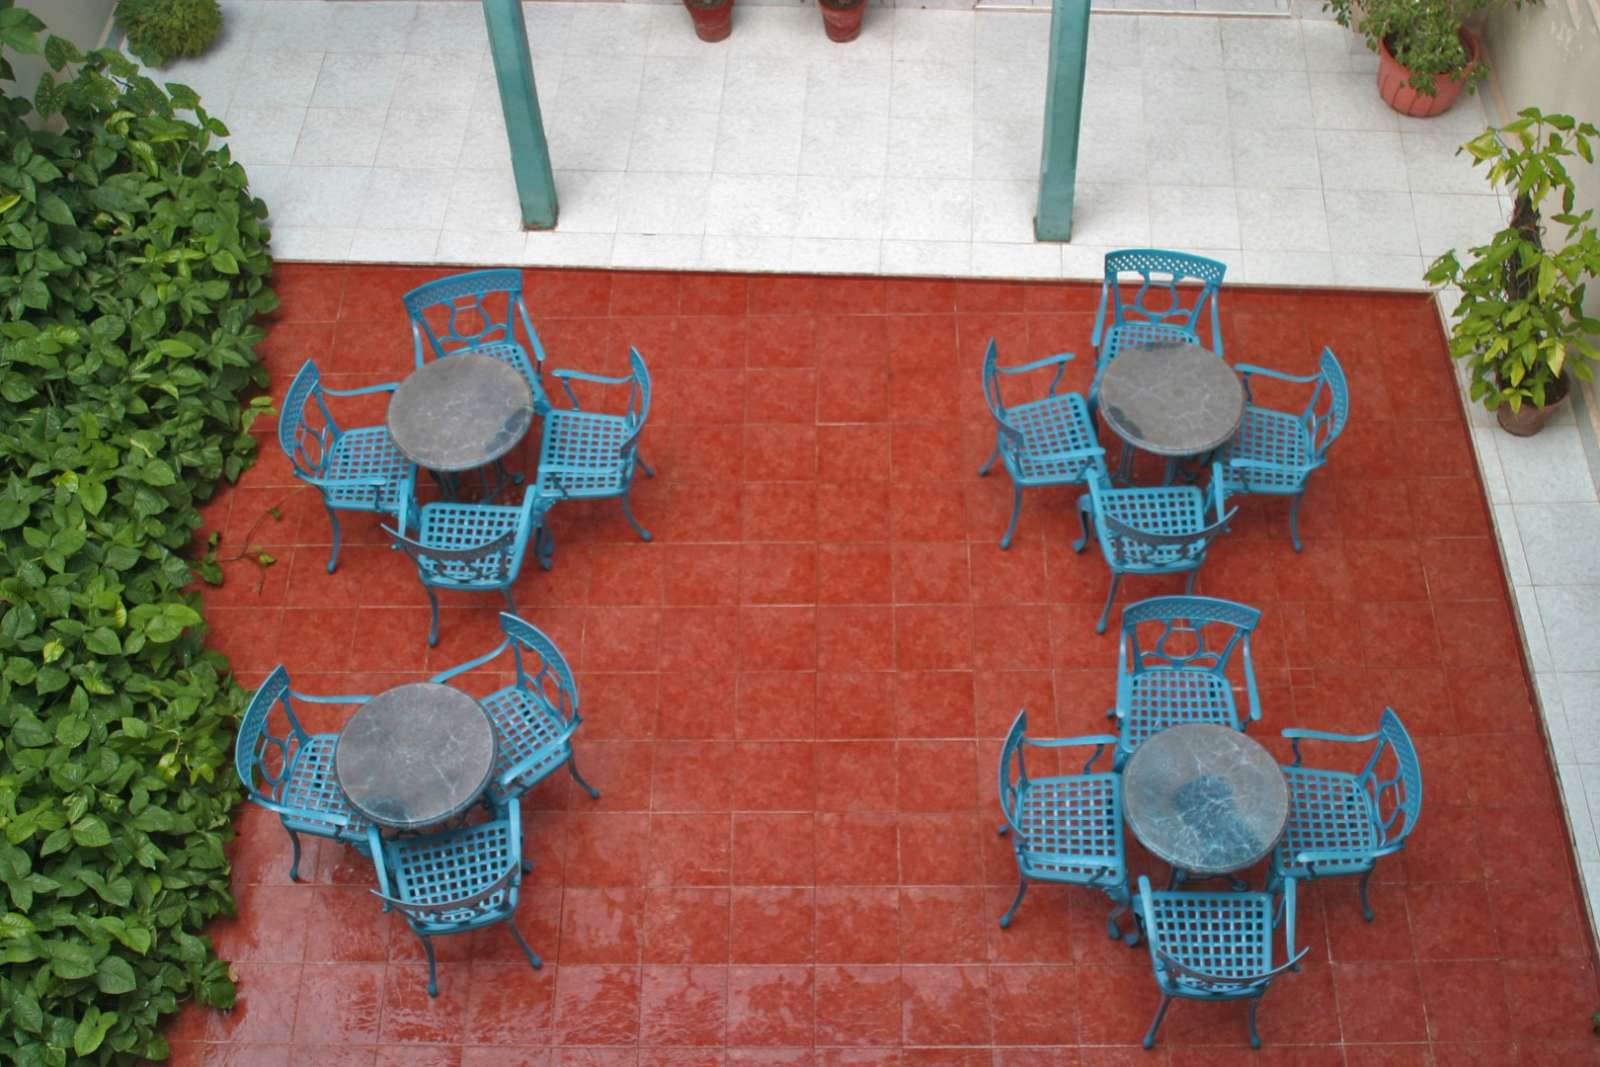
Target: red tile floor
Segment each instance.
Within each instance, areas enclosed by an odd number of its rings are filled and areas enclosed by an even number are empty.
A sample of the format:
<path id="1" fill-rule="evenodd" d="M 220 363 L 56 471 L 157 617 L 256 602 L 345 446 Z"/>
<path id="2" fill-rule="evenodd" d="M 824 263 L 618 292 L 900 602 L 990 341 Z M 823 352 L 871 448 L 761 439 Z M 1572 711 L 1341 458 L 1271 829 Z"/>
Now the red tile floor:
<path id="1" fill-rule="evenodd" d="M 370 867 L 353 851 L 312 841 L 300 885 L 288 882 L 288 840 L 272 816 L 246 806 L 233 850 L 239 917 L 213 926 L 218 951 L 238 963 L 239 1007 L 228 1016 L 190 1007 L 169 1029 L 177 1063 L 537 1065 L 541 1067 L 1057 1067 L 1109 1063 L 1484 1064 L 1597 1062 L 1595 957 L 1485 505 L 1434 311 L 1423 296 L 1235 290 L 1223 299 L 1228 357 L 1306 374 L 1325 343 L 1349 368 L 1355 415 L 1304 502 L 1305 553 L 1290 551 L 1284 506 L 1252 499 L 1205 565 L 1199 588 L 1263 608 L 1256 648 L 1268 743 L 1287 725 L 1366 731 L 1391 703 L 1417 736 L 1427 783 L 1426 809 L 1408 850 L 1377 869 L 1374 924 L 1362 922 L 1353 882 L 1314 883 L 1300 898 L 1304 972 L 1279 979 L 1260 1012 L 1265 1049 L 1248 1054 L 1243 1007 L 1175 1004 L 1152 1054 L 1135 1047 L 1158 1000 L 1147 954 L 1107 941 L 1102 896 L 1035 887 L 1008 932 L 995 926 L 1016 885 L 1009 844 L 994 834 L 997 740 L 1022 705 L 1038 734 L 1101 732 L 1114 689 L 1115 639 L 1092 632 L 1108 576 L 1098 555 L 1070 552 L 1072 491 L 1031 493 L 1012 550 L 996 547 L 1010 504 L 1006 477 L 976 478 L 994 438 L 978 389 L 981 348 L 996 335 L 1005 362 L 1073 350 L 1072 387 L 1087 385 L 1096 290 L 1082 285 L 529 271 L 529 301 L 553 365 L 617 371 L 631 343 L 651 362 L 657 390 L 644 445 L 660 476 L 637 487 L 637 511 L 656 539 L 638 542 L 614 504 L 557 507 L 555 570 L 528 568 L 516 592 L 523 613 L 555 638 L 579 672 L 584 720 L 577 756 L 604 798 L 592 803 L 559 775 L 524 802 L 534 866 L 517 921 L 547 965 L 533 974 L 502 930 L 443 943 L 439 998 L 427 999 L 417 940 L 369 896 Z M 413 572 L 368 519 L 350 518 L 338 574 L 324 573 L 330 529 L 312 492 L 298 489 L 280 452 L 266 437 L 260 463 L 207 511 L 235 549 L 272 504 L 250 540 L 279 558 L 262 579 L 244 562 L 208 598 L 214 637 L 248 686 L 281 661 L 306 692 L 371 692 L 452 665 L 495 644 L 494 598 L 450 601 L 439 647 L 426 648 L 426 606 Z M 436 271 L 280 265 L 282 305 L 263 348 L 278 393 L 308 356 L 338 385 L 400 379 L 413 360 L 399 295 Z M 1133 867 L 1162 874 L 1129 838 Z M 382 399 L 353 413 L 357 422 L 380 420 Z M 1133 598 L 1172 587 L 1130 580 Z"/>

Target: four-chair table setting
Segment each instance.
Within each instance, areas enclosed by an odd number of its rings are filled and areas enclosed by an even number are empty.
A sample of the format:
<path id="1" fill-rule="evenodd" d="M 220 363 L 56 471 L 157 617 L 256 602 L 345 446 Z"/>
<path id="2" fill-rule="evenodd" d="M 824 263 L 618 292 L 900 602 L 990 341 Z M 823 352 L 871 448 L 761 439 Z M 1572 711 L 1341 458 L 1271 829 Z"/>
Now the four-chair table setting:
<path id="1" fill-rule="evenodd" d="M 1093 535 L 1112 574 L 1097 632 L 1105 632 L 1122 575 L 1187 575 L 1187 592 L 1130 602 L 1122 609 L 1113 718 L 1117 732 L 1053 739 L 1028 736 L 1026 710 L 1016 715 L 999 757 L 999 798 L 1019 870 L 1018 894 L 999 922 L 1009 928 L 1032 880 L 1095 888 L 1110 897 L 1109 936 L 1147 944 L 1162 1001 L 1143 1043 L 1150 1048 L 1171 998 L 1249 1001 L 1250 1043 L 1258 1045 L 1255 1011 L 1266 989 L 1305 955 L 1294 940 L 1298 881 L 1358 873 L 1368 920 L 1367 885 L 1378 858 L 1400 851 L 1421 810 L 1421 777 L 1414 744 L 1392 708 L 1369 735 L 1286 729 L 1295 759 L 1286 767 L 1243 731 L 1263 715 L 1250 644 L 1262 613 L 1247 605 L 1192 592 L 1209 544 L 1227 535 L 1235 497 L 1255 493 L 1292 496 L 1291 532 L 1297 552 L 1299 496 L 1349 418 L 1348 387 L 1336 357 L 1324 349 L 1317 374 L 1303 377 L 1222 361 L 1221 263 L 1160 249 L 1109 252 L 1093 341 L 1098 355 L 1089 397 L 1058 390 L 1071 353 L 1002 368 L 992 340 L 983 360 L 982 388 L 996 427 L 995 451 L 979 474 L 1001 461 L 1016 487 L 1002 550 L 1014 539 L 1025 487 L 1079 485 L 1080 553 Z M 309 360 L 291 385 L 278 432 L 297 474 L 321 491 L 334 531 L 328 570 L 337 566 L 340 510 L 372 511 L 415 566 L 433 607 L 429 644 L 438 639 L 437 588 L 499 590 L 507 601 L 497 646 L 428 680 L 373 695 L 323 696 L 296 692 L 283 665 L 256 691 L 237 738 L 236 768 L 254 800 L 278 814 L 293 842 L 291 877 L 298 877 L 301 833 L 343 841 L 371 858 L 382 910 L 400 910 L 428 954 L 430 994 L 437 994 L 432 937 L 505 922 L 536 969 L 541 963 L 512 922 L 525 861 L 518 798 L 561 766 L 594 798 L 573 757 L 580 699 L 568 661 L 547 635 L 516 615 L 509 593 L 531 539 L 541 567 L 553 566 L 546 514 L 560 500 L 617 496 L 637 532 L 627 490 L 644 463 L 638 449 L 650 402 L 650 376 L 637 350 L 624 377 L 551 369 L 522 298 L 517 270 L 446 277 L 407 293 L 417 367 L 404 382 L 344 391 L 325 388 Z M 325 398 L 383 391 L 391 394 L 386 426 L 340 429 Z M 1301 766 L 1304 740 L 1368 747 L 1360 772 Z M 1310 401 L 1298 414 L 1255 405 L 1251 378 L 1310 386 Z M 339 734 L 310 734 L 300 726 L 296 705 L 331 703 L 357 709 Z M 1129 873 L 1123 826 L 1171 873 L 1164 891 Z M 628 387 L 620 415 L 580 407 L 572 382 Z M 503 463 L 538 418 L 543 424 L 537 468 L 527 479 Z M 1044 397 L 1008 405 L 1001 379 L 1051 369 Z M 1132 485 L 1134 448 L 1167 459 L 1162 485 Z M 1080 773 L 1029 775 L 1028 750 L 1051 769 L 1072 750 L 1090 750 Z M 1096 415 L 1124 444 L 1114 475 L 1096 433 Z M 433 472 L 442 498 L 419 502 L 417 469 Z M 555 406 L 543 385 L 545 373 L 560 382 L 571 406 Z M 1252 892 L 1240 876 L 1265 861 L 1265 888 Z M 1201 893 L 1184 883 L 1228 876 L 1228 888 Z M 470 473 L 479 472 L 483 500 L 461 500 Z M 483 697 L 469 695 L 509 672 L 514 682 Z M 1203 348 L 1196 325 L 1209 315 L 1211 349 Z M 520 484 L 519 504 L 496 499 Z"/>

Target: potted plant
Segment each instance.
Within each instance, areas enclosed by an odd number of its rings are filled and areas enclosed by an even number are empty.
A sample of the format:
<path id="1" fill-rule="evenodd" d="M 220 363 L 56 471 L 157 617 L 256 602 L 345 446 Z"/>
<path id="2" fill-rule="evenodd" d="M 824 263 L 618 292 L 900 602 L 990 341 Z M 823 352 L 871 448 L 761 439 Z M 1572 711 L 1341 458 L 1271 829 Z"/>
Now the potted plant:
<path id="1" fill-rule="evenodd" d="M 218 0 L 120 0 L 116 8 L 116 18 L 126 33 L 129 50 L 148 65 L 161 67 L 177 59 L 201 55 L 221 31 L 222 13 Z"/>
<path id="2" fill-rule="evenodd" d="M 845 43 L 853 40 L 859 35 L 866 6 L 866 0 L 818 0 L 828 38 L 834 42 Z"/>
<path id="3" fill-rule="evenodd" d="M 704 42 L 718 42 L 727 38 L 731 32 L 731 27 L 733 0 L 682 0 L 691 15 L 697 37 Z"/>
<path id="4" fill-rule="evenodd" d="M 1471 398 L 1496 412 L 1501 426 L 1519 436 L 1538 432 L 1547 410 L 1568 395 L 1567 373 L 1588 381 L 1600 352 L 1591 338 L 1600 334 L 1600 320 L 1587 316 L 1583 308 L 1588 281 L 1600 274 L 1600 233 L 1593 224 L 1594 208 L 1575 213 L 1575 187 L 1564 161 L 1574 156 L 1593 164 L 1593 140 L 1600 137 L 1595 125 L 1530 107 L 1502 129 L 1490 129 L 1463 146 L 1477 164 L 1488 164 L 1487 179 L 1515 199 L 1510 222 L 1484 245 L 1471 249 L 1472 261 L 1464 267 L 1453 249 L 1433 262 L 1425 276 L 1432 285 L 1457 287 L 1461 294 L 1450 341 L 1451 356 L 1470 360 Z M 1542 213 L 1553 194 L 1560 208 L 1548 217 L 1567 231 L 1558 241 L 1547 241 Z"/>
<path id="5" fill-rule="evenodd" d="M 1469 91 L 1487 73 L 1478 39 L 1465 25 L 1469 20 L 1478 19 L 1495 10 L 1538 0 L 1324 0 L 1324 9 L 1333 12 L 1339 23 L 1364 34 L 1369 48 L 1379 56 L 1378 85 L 1381 98 L 1396 110 L 1416 118 L 1437 115 L 1449 109 L 1463 90 Z"/>

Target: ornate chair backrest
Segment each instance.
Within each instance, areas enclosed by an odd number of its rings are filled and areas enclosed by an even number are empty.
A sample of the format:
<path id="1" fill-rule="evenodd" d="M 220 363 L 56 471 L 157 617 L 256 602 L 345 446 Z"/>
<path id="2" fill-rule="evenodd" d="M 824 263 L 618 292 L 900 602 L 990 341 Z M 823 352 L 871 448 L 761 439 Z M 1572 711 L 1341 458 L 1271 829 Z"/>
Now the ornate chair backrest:
<path id="1" fill-rule="evenodd" d="M 1423 794 L 1422 777 L 1417 752 L 1407 730 L 1394 710 L 1386 707 L 1380 720 L 1379 737 L 1373 752 L 1360 776 L 1361 783 L 1372 797 L 1384 836 L 1379 848 L 1391 849 L 1401 845 L 1412 830 L 1420 814 Z M 1393 774 L 1380 770 L 1385 749 L 1393 754 Z"/>
<path id="2" fill-rule="evenodd" d="M 1001 391 L 996 340 L 991 337 L 986 348 L 982 365 L 982 384 L 985 400 L 997 427 L 1001 447 L 1008 452 L 1020 451 L 1024 442 L 1024 434 L 1010 423 Z"/>
<path id="3" fill-rule="evenodd" d="M 278 422 L 278 435 L 280 446 L 290 460 L 296 474 L 305 478 L 320 478 L 341 431 L 326 406 L 320 381 L 320 373 L 313 360 L 307 360 L 293 379 L 286 395 Z"/>
<path id="4" fill-rule="evenodd" d="M 1342 368 L 1331 349 L 1325 347 L 1320 357 L 1319 378 L 1302 417 L 1305 423 L 1313 449 L 1315 460 L 1319 462 L 1325 459 L 1329 448 L 1345 428 L 1349 414 L 1349 392 L 1346 378 Z"/>
<path id="5" fill-rule="evenodd" d="M 1019 812 L 1020 796 L 1029 781 L 1023 751 L 1027 726 L 1026 711 L 1021 709 L 1013 722 L 1005 739 L 999 763 L 999 796 L 1006 821 L 1013 833 L 1019 834 L 1023 832 L 1017 820 Z"/>
<path id="6" fill-rule="evenodd" d="M 500 623 L 515 657 L 518 685 L 538 693 L 571 727 L 580 722 L 578 690 L 570 666 L 553 641 L 539 629 L 516 615 L 501 612 Z"/>
<path id="7" fill-rule="evenodd" d="M 1196 330 L 1199 319 L 1209 304 L 1214 334 L 1219 332 L 1219 292 L 1227 264 L 1209 258 L 1167 250 L 1145 248 L 1116 250 L 1105 254 L 1101 312 L 1102 316 L 1109 298 L 1113 313 L 1112 325 L 1136 321 Z M 1139 274 L 1141 284 L 1131 299 L 1125 301 L 1120 284 L 1120 275 L 1126 273 Z M 1202 283 L 1193 304 L 1186 304 L 1180 283 L 1193 279 Z"/>
<path id="8" fill-rule="evenodd" d="M 1128 605 L 1123 614 L 1123 651 L 1134 674 L 1151 669 L 1202 669 L 1220 673 L 1224 672 L 1235 649 L 1242 644 L 1248 649 L 1249 638 L 1262 616 L 1259 610 L 1240 603 L 1210 597 L 1179 595 L 1151 598 Z M 1159 627 L 1153 640 L 1141 642 L 1139 630 L 1143 623 L 1155 623 Z"/>
<path id="9" fill-rule="evenodd" d="M 1139 877 L 1139 906 L 1146 919 L 1144 926 L 1152 959 L 1167 975 L 1169 981 L 1179 992 L 1199 999 L 1237 997 L 1265 990 L 1277 976 L 1294 968 L 1310 949 L 1295 950 L 1296 879 L 1286 879 L 1280 904 L 1275 907 L 1259 893 L 1233 894 L 1177 891 L 1153 892 L 1147 877 Z M 1274 916 L 1281 915 L 1286 939 L 1285 962 L 1272 966 Z M 1176 941 L 1187 942 L 1188 956 L 1205 959 L 1203 968 L 1179 960 L 1174 954 Z"/>
<path id="10" fill-rule="evenodd" d="M 252 697 L 240 725 L 235 744 L 235 766 L 239 779 L 255 800 L 275 810 L 280 808 L 288 769 L 299 748 L 310 739 L 294 714 L 291 701 L 290 680 L 287 670 L 281 664 L 274 669 Z M 276 706 L 282 706 L 289 728 L 283 736 L 275 736 L 270 732 L 268 719 Z"/>
<path id="11" fill-rule="evenodd" d="M 647 365 L 637 350 L 630 346 L 629 357 L 631 376 L 628 401 L 624 416 L 631 431 L 623 443 L 621 450 L 625 464 L 631 464 L 637 455 L 639 438 L 647 421 L 650 407 L 652 387 Z"/>
<path id="12" fill-rule="evenodd" d="M 489 589 L 502 587 L 514 579 L 518 558 L 516 549 L 517 532 L 511 529 L 480 545 L 467 548 L 452 548 L 425 544 L 411 539 L 385 525 L 384 530 L 394 539 L 395 545 L 413 561 L 424 584 L 457 589 Z"/>
<path id="13" fill-rule="evenodd" d="M 1112 550 L 1114 567 L 1175 572 L 1196 568 L 1203 562 L 1209 544 L 1224 532 L 1233 513 L 1231 510 L 1223 519 L 1211 525 L 1186 533 L 1161 533 L 1145 531 L 1127 524 L 1110 515 L 1102 518 Z"/>
<path id="14" fill-rule="evenodd" d="M 492 269 L 457 274 L 429 282 L 408 292 L 401 298 L 412 321 L 414 345 L 419 366 L 424 359 L 424 340 L 435 358 L 490 345 L 518 343 L 515 333 L 516 320 L 520 320 L 542 365 L 543 352 L 527 314 L 520 271 L 513 269 Z"/>
<path id="15" fill-rule="evenodd" d="M 503 819 L 440 835 L 437 840 L 415 838 L 404 840 L 405 861 L 399 868 L 381 870 L 380 889 L 372 892 L 406 917 L 410 923 L 438 927 L 479 925 L 511 914 L 511 894 L 521 873 L 520 816 L 517 804 L 509 804 Z M 382 857 L 384 844 L 375 826 L 369 828 L 369 840 L 374 857 Z M 485 871 L 500 872 L 489 884 L 480 884 Z M 479 886 L 471 892 L 463 892 L 464 886 Z"/>

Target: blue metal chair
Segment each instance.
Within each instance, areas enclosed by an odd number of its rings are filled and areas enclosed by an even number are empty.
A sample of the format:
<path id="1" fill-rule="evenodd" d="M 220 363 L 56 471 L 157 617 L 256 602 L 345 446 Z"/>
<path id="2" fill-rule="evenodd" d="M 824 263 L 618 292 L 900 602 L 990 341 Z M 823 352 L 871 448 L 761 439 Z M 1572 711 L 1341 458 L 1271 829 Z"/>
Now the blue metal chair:
<path id="1" fill-rule="evenodd" d="M 504 922 L 536 971 L 543 965 L 517 928 L 514 920 L 520 881 L 527 868 L 523 858 L 519 807 L 511 803 L 489 821 L 443 832 L 383 839 L 375 827 L 369 827 L 369 845 L 379 885 L 374 894 L 384 901 L 385 909 L 399 911 L 423 945 L 429 965 L 428 992 L 431 998 L 438 995 L 433 936 L 463 933 Z"/>
<path id="2" fill-rule="evenodd" d="M 1248 721 L 1260 720 L 1261 711 L 1251 652 L 1251 636 L 1260 619 L 1261 611 L 1240 603 L 1202 596 L 1176 595 L 1151 598 L 1130 604 L 1124 609 L 1119 654 L 1116 707 L 1107 714 L 1120 720 L 1119 767 L 1148 736 L 1179 723 L 1212 722 L 1244 730 L 1227 670 L 1236 649 L 1241 657 L 1241 672 L 1248 703 Z M 1156 630 L 1153 640 L 1141 642 L 1140 627 L 1148 623 Z"/>
<path id="3" fill-rule="evenodd" d="M 1213 478 L 1214 491 L 1208 494 L 1193 486 L 1134 487 L 1116 488 L 1104 477 L 1090 478 L 1090 492 L 1080 496 L 1077 507 L 1081 532 L 1072 549 L 1081 553 L 1087 544 L 1091 523 L 1112 577 L 1096 633 L 1104 633 L 1121 577 L 1125 574 L 1146 575 L 1187 573 L 1186 593 L 1191 591 L 1210 542 L 1224 532 L 1233 512 L 1225 511 L 1217 480 Z M 1211 496 L 1216 516 L 1208 523 L 1206 517 L 1206 496 Z"/>
<path id="4" fill-rule="evenodd" d="M 498 808 L 507 806 L 564 764 L 575 782 L 596 800 L 600 795 L 578 772 L 570 740 L 580 724 L 578 688 L 566 659 L 546 634 L 514 614 L 502 613 L 499 618 L 505 639 L 489 652 L 435 675 L 430 681 L 443 684 L 463 673 L 484 666 L 510 650 L 515 663 L 515 683 L 479 700 L 493 722 L 496 738 L 496 761 L 487 796 Z"/>
<path id="5" fill-rule="evenodd" d="M 572 370 L 552 369 L 551 376 L 559 380 L 571 403 L 571 408 L 552 407 L 544 414 L 544 428 L 536 485 L 541 493 L 555 500 L 620 497 L 625 517 L 642 539 L 649 542 L 651 535 L 633 515 L 629 493 L 637 469 L 652 477 L 654 472 L 641 456 L 639 440 L 648 417 L 651 397 L 651 382 L 647 366 L 636 349 L 629 348 L 630 374 L 614 378 Z M 621 415 L 583 411 L 570 383 L 574 380 L 603 384 L 629 385 L 627 406 Z"/>
<path id="6" fill-rule="evenodd" d="M 529 486 L 520 506 L 459 502 L 432 502 L 422 506 L 417 514 L 417 537 L 414 541 L 403 532 L 408 524 L 405 512 L 401 516 L 402 530 L 383 527 L 394 539 L 394 546 L 411 558 L 432 606 L 428 645 L 437 645 L 439 609 L 435 588 L 463 591 L 500 591 L 511 611 L 516 611 L 510 590 L 520 573 L 530 536 L 534 536 L 536 553 L 542 567 L 549 570 L 553 541 L 543 522 L 552 501 Z"/>
<path id="7" fill-rule="evenodd" d="M 1126 345 L 1152 341 L 1184 341 L 1201 345 L 1197 328 L 1200 318 L 1210 308 L 1211 348 L 1220 358 L 1224 353 L 1220 322 L 1220 290 L 1227 264 L 1200 256 L 1160 249 L 1116 249 L 1105 254 L 1102 292 L 1091 342 L 1097 349 L 1098 368 L 1103 368 Z M 1122 273 L 1138 273 L 1142 283 L 1131 300 L 1125 302 L 1119 282 Z M 1187 303 L 1180 282 L 1200 281 L 1193 304 Z M 1165 289 L 1165 297 L 1158 305 L 1156 292 Z"/>
<path id="8" fill-rule="evenodd" d="M 369 695 L 315 696 L 292 691 L 287 670 L 281 665 L 275 668 L 251 699 L 241 723 L 235 743 L 235 770 L 253 801 L 278 815 L 292 842 L 291 880 L 297 880 L 301 853 L 299 833 L 337 840 L 367 852 L 369 824 L 350 806 L 336 780 L 333 763 L 338 734 L 308 734 L 294 713 L 294 702 L 329 704 L 362 704 L 371 699 Z M 268 721 L 275 706 L 282 708 L 288 729 L 281 735 L 270 733 Z"/>
<path id="9" fill-rule="evenodd" d="M 334 390 L 323 386 L 315 362 L 308 359 L 291 382 L 278 423 L 278 439 L 297 477 L 319 489 L 332 526 L 333 541 L 327 572 L 334 572 L 341 541 L 338 511 L 356 511 L 395 515 L 413 491 L 416 467 L 397 450 L 385 426 L 341 429 L 333 419 L 324 396 L 346 397 L 394 391 L 396 382 L 349 390 Z"/>
<path id="10" fill-rule="evenodd" d="M 998 367 L 996 341 L 991 337 L 983 359 L 982 382 L 985 398 L 997 428 L 995 450 L 977 473 L 985 477 L 998 459 L 1002 461 L 1015 486 L 1011 519 L 999 545 L 1009 549 L 1018 522 L 1024 489 L 1038 486 L 1082 484 L 1104 469 L 1103 450 L 1099 447 L 1085 401 L 1079 393 L 1056 393 L 1067 365 L 1075 356 L 1065 352 L 1013 367 Z M 1053 366 L 1057 368 L 1044 398 L 1012 406 L 1005 404 L 999 376 L 1025 373 Z"/>
<path id="11" fill-rule="evenodd" d="M 435 358 L 468 353 L 488 355 L 515 368 L 527 379 L 535 399 L 536 410 L 541 412 L 548 406 L 538 371 L 545 359 L 543 347 L 531 323 L 523 296 L 521 271 L 513 269 L 491 269 L 456 274 L 424 284 L 404 294 L 402 301 L 411 319 L 416 366 L 422 366 L 430 352 Z M 533 351 L 533 361 L 517 339 L 515 327 L 519 321 Z"/>
<path id="12" fill-rule="evenodd" d="M 1290 516 L 1291 539 L 1296 553 L 1302 548 L 1298 530 L 1298 511 L 1310 474 L 1327 462 L 1328 449 L 1348 424 L 1349 395 L 1346 377 L 1331 348 L 1323 348 L 1317 375 L 1295 376 L 1240 363 L 1235 368 L 1243 378 L 1248 403 L 1237 435 L 1218 452 L 1225 496 L 1246 493 L 1294 496 Z M 1293 383 L 1315 383 L 1307 406 L 1298 415 L 1255 406 L 1249 389 L 1252 375 Z"/>
<path id="13" fill-rule="evenodd" d="M 1156 981 L 1163 998 L 1142 1044 L 1149 1050 L 1172 998 L 1208 1001 L 1249 1000 L 1250 1045 L 1260 1048 L 1255 1016 L 1262 997 L 1277 976 L 1297 968 L 1309 948 L 1295 949 L 1295 878 L 1286 878 L 1279 907 L 1272 893 L 1235 892 L 1153 891 L 1148 878 L 1140 875 L 1137 913 L 1149 945 Z M 1274 932 L 1281 925 L 1284 932 L 1284 963 L 1272 965 Z"/>
<path id="14" fill-rule="evenodd" d="M 1272 855 L 1268 886 L 1290 879 L 1361 874 L 1360 893 L 1365 920 L 1374 920 L 1367 887 L 1378 859 L 1401 851 L 1420 814 L 1423 794 L 1421 770 L 1415 747 L 1399 716 L 1390 708 L 1384 709 L 1377 732 L 1361 735 L 1348 735 L 1293 728 L 1281 732 L 1293 741 L 1294 762 L 1283 769 L 1290 793 L 1290 813 L 1284 836 Z M 1315 740 L 1352 744 L 1376 743 L 1362 771 L 1357 774 L 1301 766 L 1300 741 Z M 1393 773 L 1382 777 L 1378 769 L 1386 749 L 1393 754 Z"/>
<path id="15" fill-rule="evenodd" d="M 1115 748 L 1118 738 L 1106 734 L 1056 739 L 1034 739 L 1026 737 L 1026 711 L 1020 711 L 1008 733 L 999 764 L 999 795 L 1005 820 L 998 832 L 1010 833 L 1019 871 L 1019 887 L 1016 896 L 998 924 L 1007 929 L 1032 880 L 1081 886 L 1105 892 L 1116 905 L 1107 922 L 1108 935 L 1113 939 L 1123 937 L 1116 918 L 1131 907 L 1122 833 L 1122 777 L 1110 771 L 1091 773 L 1091 768 L 1107 745 Z M 1081 774 L 1030 779 L 1023 754 L 1026 747 L 1057 749 L 1095 745 Z M 1137 930 L 1131 931 L 1129 945 L 1136 943 Z"/>

